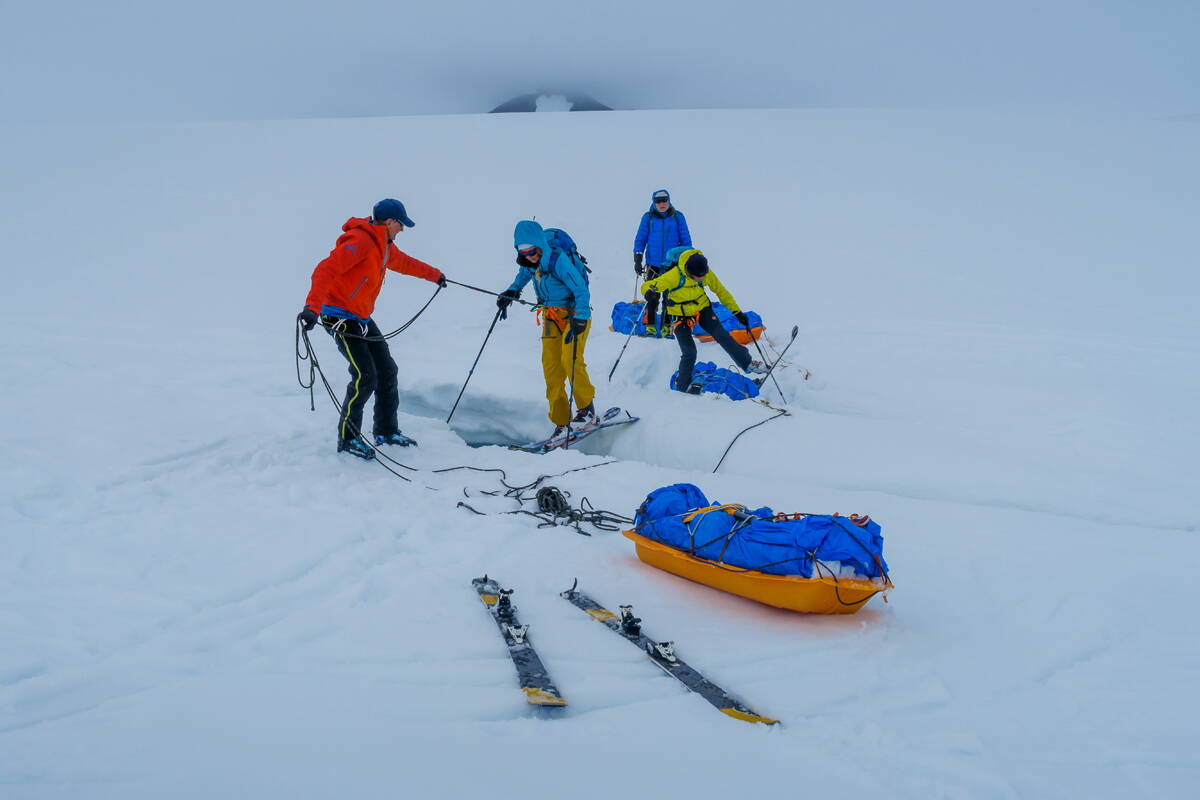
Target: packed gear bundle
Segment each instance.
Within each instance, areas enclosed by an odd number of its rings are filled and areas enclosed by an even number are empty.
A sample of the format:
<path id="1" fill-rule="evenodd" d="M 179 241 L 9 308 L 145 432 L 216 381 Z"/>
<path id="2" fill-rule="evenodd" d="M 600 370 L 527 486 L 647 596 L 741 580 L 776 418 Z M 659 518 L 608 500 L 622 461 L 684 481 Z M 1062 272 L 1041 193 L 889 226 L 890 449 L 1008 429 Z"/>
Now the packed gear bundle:
<path id="1" fill-rule="evenodd" d="M 648 331 L 644 322 L 646 311 L 646 303 L 642 301 L 618 302 L 612 307 L 610 330 L 623 335 L 632 335 L 647 338 L 661 338 Z M 760 315 L 753 311 L 744 311 L 749 321 L 749 332 L 727 307 L 718 302 L 712 304 L 712 309 L 721 325 L 735 341 L 745 344 L 764 335 L 765 326 Z M 713 337 L 700 331 L 696 337 L 700 342 L 713 342 Z"/>
<path id="2" fill-rule="evenodd" d="M 808 613 L 855 613 L 873 596 L 892 587 L 882 552 L 883 542 L 880 526 L 868 517 L 799 513 L 776 513 L 769 507 L 750 509 L 737 504 L 712 504 L 698 487 L 691 484 L 675 484 L 652 491 L 636 512 L 634 528 L 623 533 L 635 543 L 640 560 L 685 578 L 773 606 Z"/>
<path id="3" fill-rule="evenodd" d="M 760 390 L 759 385 L 753 380 L 728 369 L 717 367 L 714 362 L 700 362 L 695 365 L 689 386 L 680 388 L 677 384 L 679 374 L 678 369 L 670 378 L 670 389 L 681 390 L 691 394 L 714 393 L 723 395 L 735 401 L 758 397 Z"/>

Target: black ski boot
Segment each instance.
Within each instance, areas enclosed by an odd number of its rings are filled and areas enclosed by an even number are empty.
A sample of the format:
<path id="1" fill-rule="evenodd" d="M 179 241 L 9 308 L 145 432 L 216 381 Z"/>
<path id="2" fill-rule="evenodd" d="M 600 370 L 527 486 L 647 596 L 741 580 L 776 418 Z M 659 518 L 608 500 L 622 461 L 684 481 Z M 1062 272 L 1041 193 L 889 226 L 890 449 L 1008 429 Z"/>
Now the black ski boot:
<path id="1" fill-rule="evenodd" d="M 389 445 L 393 445 L 406 447 L 411 446 L 417 446 L 417 441 L 398 430 L 389 434 L 374 434 L 374 441 L 376 446 Z"/>
<path id="2" fill-rule="evenodd" d="M 373 448 L 360 436 L 340 440 L 337 448 L 337 452 L 346 452 L 357 457 L 367 460 L 374 459 L 376 454 Z"/>
<path id="3" fill-rule="evenodd" d="M 571 422 L 572 426 L 577 428 L 582 427 L 584 428 L 593 426 L 598 423 L 598 419 L 594 409 L 594 402 L 578 410 Z"/>

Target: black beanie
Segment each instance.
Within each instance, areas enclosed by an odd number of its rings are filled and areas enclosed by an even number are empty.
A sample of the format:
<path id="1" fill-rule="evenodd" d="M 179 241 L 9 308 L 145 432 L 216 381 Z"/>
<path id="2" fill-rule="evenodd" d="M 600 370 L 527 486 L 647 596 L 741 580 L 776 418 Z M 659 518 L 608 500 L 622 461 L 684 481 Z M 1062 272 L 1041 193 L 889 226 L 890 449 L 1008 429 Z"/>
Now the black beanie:
<path id="1" fill-rule="evenodd" d="M 702 253 L 696 252 L 688 258 L 685 264 L 685 271 L 691 276 L 696 279 L 702 279 L 708 274 L 709 268 L 707 259 Z"/>

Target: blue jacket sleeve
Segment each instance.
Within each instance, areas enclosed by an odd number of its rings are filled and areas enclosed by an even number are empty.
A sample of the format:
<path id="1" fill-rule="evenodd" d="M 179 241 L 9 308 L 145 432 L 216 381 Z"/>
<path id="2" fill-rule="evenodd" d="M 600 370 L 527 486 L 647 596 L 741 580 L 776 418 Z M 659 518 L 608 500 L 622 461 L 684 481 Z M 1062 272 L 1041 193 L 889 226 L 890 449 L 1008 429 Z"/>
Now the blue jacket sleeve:
<path id="1" fill-rule="evenodd" d="M 636 232 L 633 248 L 633 253 L 640 253 L 645 250 L 649 235 L 648 222 L 650 213 L 646 212 L 642 216 L 637 233 Z"/>
<path id="2" fill-rule="evenodd" d="M 682 213 L 677 211 L 676 214 L 678 222 L 680 245 L 690 247 L 692 247 L 692 241 L 685 217 Z"/>
<path id="3" fill-rule="evenodd" d="M 514 280 L 507 289 L 511 290 L 515 290 L 519 293 L 529 282 L 532 278 L 534 274 L 534 270 L 528 267 L 520 267 Z"/>
<path id="4" fill-rule="evenodd" d="M 560 259 L 556 269 L 557 276 L 567 287 L 573 295 L 575 308 L 573 317 L 583 320 L 590 319 L 591 314 L 590 303 L 590 292 L 588 284 L 583 272 L 584 268 L 572 259 Z"/>

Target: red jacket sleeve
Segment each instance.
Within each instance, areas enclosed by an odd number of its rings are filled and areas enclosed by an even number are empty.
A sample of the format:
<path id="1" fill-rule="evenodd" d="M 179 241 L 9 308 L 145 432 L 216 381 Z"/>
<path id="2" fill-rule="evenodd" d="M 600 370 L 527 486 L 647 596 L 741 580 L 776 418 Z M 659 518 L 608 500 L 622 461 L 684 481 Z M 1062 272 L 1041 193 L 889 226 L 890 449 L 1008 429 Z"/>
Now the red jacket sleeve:
<path id="1" fill-rule="evenodd" d="M 319 313 L 327 298 L 332 284 L 336 278 L 351 269 L 367 257 L 369 245 L 353 237 L 334 248 L 329 255 L 317 265 L 312 274 L 311 287 L 304 306 Z"/>
<path id="2" fill-rule="evenodd" d="M 443 273 L 435 267 L 408 255 L 397 249 L 394 244 L 388 244 L 391 249 L 387 268 L 403 274 L 422 278 L 435 283 L 442 277 Z"/>

